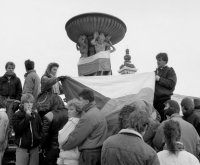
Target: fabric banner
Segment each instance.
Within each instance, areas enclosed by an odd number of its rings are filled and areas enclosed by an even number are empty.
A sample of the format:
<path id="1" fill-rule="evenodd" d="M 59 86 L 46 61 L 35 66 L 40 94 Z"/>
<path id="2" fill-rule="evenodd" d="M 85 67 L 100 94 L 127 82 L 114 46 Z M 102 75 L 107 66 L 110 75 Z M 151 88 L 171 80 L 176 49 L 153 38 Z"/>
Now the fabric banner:
<path id="1" fill-rule="evenodd" d="M 110 58 L 110 51 L 104 51 L 100 52 L 92 56 L 85 58 L 80 58 L 78 64 L 78 70 L 79 76 L 83 75 L 87 75 L 100 71 L 111 71 Z"/>
<path id="2" fill-rule="evenodd" d="M 74 98 L 78 98 L 78 94 L 80 93 L 83 88 L 91 89 L 94 93 L 97 106 L 102 112 L 105 116 L 107 120 L 108 126 L 108 134 L 111 135 L 116 131 L 118 124 L 118 115 L 120 111 L 124 105 L 133 105 L 142 110 L 146 111 L 151 116 L 153 106 L 153 102 L 155 83 L 155 75 L 154 71 L 149 73 L 131 74 L 126 75 L 108 76 L 96 76 L 86 77 L 68 78 L 62 82 L 63 87 L 66 99 L 68 101 Z"/>

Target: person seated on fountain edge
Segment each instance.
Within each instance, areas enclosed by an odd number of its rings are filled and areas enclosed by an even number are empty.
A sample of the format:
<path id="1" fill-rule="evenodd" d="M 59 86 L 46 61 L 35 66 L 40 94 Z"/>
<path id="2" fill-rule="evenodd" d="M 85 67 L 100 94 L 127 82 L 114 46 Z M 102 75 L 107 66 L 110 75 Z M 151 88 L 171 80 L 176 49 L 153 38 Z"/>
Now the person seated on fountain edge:
<path id="1" fill-rule="evenodd" d="M 106 39 L 104 34 L 102 33 L 98 34 L 100 33 L 96 32 L 94 34 L 94 38 L 91 42 L 91 44 L 95 46 L 96 53 L 98 53 L 102 51 L 105 51 L 108 46 L 110 47 L 112 45 L 108 43 L 104 40 Z"/>

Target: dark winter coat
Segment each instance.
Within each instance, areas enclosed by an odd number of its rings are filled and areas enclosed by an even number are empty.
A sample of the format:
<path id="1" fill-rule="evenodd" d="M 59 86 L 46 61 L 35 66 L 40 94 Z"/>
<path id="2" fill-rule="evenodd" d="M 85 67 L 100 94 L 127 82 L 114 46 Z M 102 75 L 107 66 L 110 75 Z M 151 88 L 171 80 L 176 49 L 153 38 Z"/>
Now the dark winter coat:
<path id="1" fill-rule="evenodd" d="M 200 110 L 198 111 L 199 110 L 190 109 L 192 110 L 187 110 L 184 114 L 184 118 L 185 120 L 193 125 L 197 131 L 200 136 Z"/>
<path id="2" fill-rule="evenodd" d="M 68 121 L 68 112 L 64 105 L 63 101 L 62 100 L 59 96 L 55 95 L 53 95 L 50 101 L 50 112 L 49 112 L 44 116 L 43 123 L 42 133 L 41 140 L 41 147 L 46 150 L 54 149 L 58 149 L 59 148 L 58 137 L 58 133 Z"/>
<path id="3" fill-rule="evenodd" d="M 42 127 L 42 123 L 40 118 L 38 114 L 34 112 L 32 112 L 32 116 L 27 115 L 25 112 L 20 110 L 14 114 L 12 121 L 13 123 L 13 128 L 15 132 L 15 144 L 19 147 L 27 149 L 35 148 L 36 147 L 40 144 L 40 140 L 41 138 L 40 134 Z"/>
<path id="4" fill-rule="evenodd" d="M 177 80 L 176 74 L 173 68 L 166 66 L 161 69 L 158 69 L 155 71 L 158 76 L 160 76 L 160 77 L 159 81 L 156 81 L 155 88 L 154 100 L 157 100 L 165 98 L 170 98 L 172 94 L 173 96 L 173 91 L 174 91 Z"/>
<path id="5" fill-rule="evenodd" d="M 8 98 L 9 97 L 11 99 L 19 100 L 19 101 L 21 100 L 22 92 L 22 87 L 20 79 L 15 75 L 17 74 L 13 74 L 11 78 L 9 82 L 9 80 L 6 75 L 5 75 L 1 77 L 0 78 L 0 95 L 1 95 Z"/>

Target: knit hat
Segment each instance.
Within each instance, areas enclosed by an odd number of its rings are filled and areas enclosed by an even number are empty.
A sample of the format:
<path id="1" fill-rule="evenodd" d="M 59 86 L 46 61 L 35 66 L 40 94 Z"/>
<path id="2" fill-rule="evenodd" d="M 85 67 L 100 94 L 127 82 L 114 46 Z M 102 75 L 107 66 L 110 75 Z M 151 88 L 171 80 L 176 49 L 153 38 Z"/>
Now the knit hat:
<path id="1" fill-rule="evenodd" d="M 184 109 L 187 110 L 194 109 L 194 103 L 192 99 L 188 97 L 185 97 L 181 102 L 181 106 L 184 106 Z"/>
<path id="2" fill-rule="evenodd" d="M 194 101 L 195 109 L 200 109 L 200 99 L 195 98 Z"/>
<path id="3" fill-rule="evenodd" d="M 166 104 L 164 105 L 169 104 L 169 108 L 165 110 L 165 115 L 166 115 L 170 116 L 175 113 L 179 113 L 180 111 L 180 107 L 177 101 L 173 100 L 169 100 L 163 104 Z"/>

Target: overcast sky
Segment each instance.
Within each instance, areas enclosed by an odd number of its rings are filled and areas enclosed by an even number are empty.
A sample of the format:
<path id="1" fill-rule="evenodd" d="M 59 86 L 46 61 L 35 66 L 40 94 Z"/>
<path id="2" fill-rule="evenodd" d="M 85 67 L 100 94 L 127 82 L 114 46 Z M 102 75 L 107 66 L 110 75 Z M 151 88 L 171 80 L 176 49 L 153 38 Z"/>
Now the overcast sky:
<path id="1" fill-rule="evenodd" d="M 30 0 L 0 0 L 0 75 L 5 74 L 5 63 L 12 60 L 16 65 L 16 75 L 24 81 L 23 75 L 25 74 L 24 61 L 28 59 L 34 60 L 36 65 L 36 70 L 41 78 L 49 62 L 56 62 L 60 64 L 58 75 L 69 75 L 73 77 L 78 77 L 77 64 L 80 54 L 76 49 L 75 44 L 68 37 L 65 30 L 65 24 L 71 18 L 82 13 L 95 12 L 107 13 L 117 17 L 123 21 L 127 27 L 127 32 L 123 40 L 115 46 L 117 50 L 111 56 L 111 64 L 114 75 L 117 75 L 120 66 L 124 61 L 125 50 L 128 46 L 132 59 L 132 63 L 138 68 L 138 73 L 143 72 L 150 72 L 155 70 L 157 66 L 155 56 L 161 52 L 166 52 L 169 57 L 168 66 L 173 67 L 176 72 L 178 80 L 175 92 L 173 93 L 200 97 L 200 5 L 200 0 L 106 0 Z"/>

